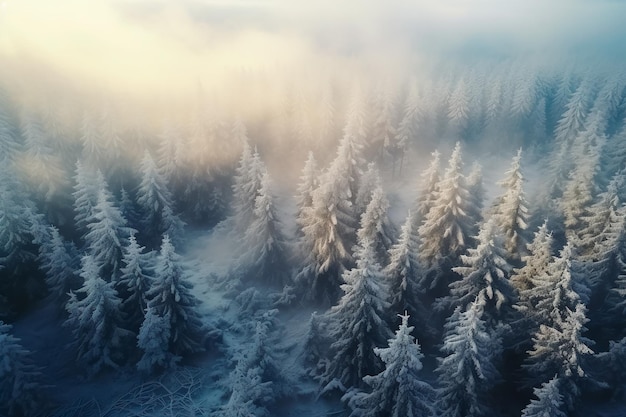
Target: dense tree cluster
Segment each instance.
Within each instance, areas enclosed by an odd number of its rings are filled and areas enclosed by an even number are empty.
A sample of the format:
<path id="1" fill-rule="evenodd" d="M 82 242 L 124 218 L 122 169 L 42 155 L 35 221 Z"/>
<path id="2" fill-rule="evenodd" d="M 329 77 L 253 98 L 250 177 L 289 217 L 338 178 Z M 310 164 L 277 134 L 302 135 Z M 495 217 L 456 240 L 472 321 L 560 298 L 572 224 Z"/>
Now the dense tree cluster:
<path id="1" fill-rule="evenodd" d="M 201 286 L 231 299 L 243 323 L 221 324 L 222 329 L 252 341 L 232 356 L 220 416 L 271 415 L 278 403 L 297 395 L 279 360 L 301 348 L 302 365 L 319 385 L 319 394 L 344 403 L 352 416 L 487 416 L 492 415 L 555 416 L 572 414 L 583 397 L 598 393 L 619 394 L 619 370 L 625 369 L 626 221 L 625 141 L 626 81 L 513 69 L 516 82 L 500 77 L 487 84 L 478 70 L 446 80 L 446 74 L 422 87 L 414 81 L 401 90 L 380 82 L 373 93 L 358 83 L 341 103 L 330 88 L 323 93 L 324 113 L 308 114 L 311 99 L 301 90 L 294 93 L 284 122 L 270 130 L 294 136 L 295 143 L 313 145 L 320 134 L 337 148 L 333 158 L 315 146 L 288 154 L 302 156 L 303 168 L 292 207 L 283 178 L 278 178 L 261 136 L 268 133 L 255 122 L 234 118 L 220 121 L 199 111 L 188 130 L 170 124 L 156 141 L 133 141 L 134 152 L 123 152 L 125 134 L 108 108 L 83 115 L 76 145 L 61 150 L 53 123 L 35 111 L 25 111 L 15 123 L 0 103 L 0 328 L 0 411 L 21 415 L 37 414 L 44 382 L 35 358 L 12 332 L 30 310 L 53 304 L 73 341 L 66 348 L 87 377 L 131 369 L 150 375 L 167 372 L 207 349 L 214 334 Z M 235 249 L 222 277 L 196 276 L 181 255 L 190 251 L 188 233 L 202 233 Z M 503 132 L 511 133 L 505 148 L 512 161 L 497 183 L 501 190 L 491 202 L 480 161 L 467 166 L 476 145 L 486 145 Z M 276 341 L 280 314 L 303 311 L 320 310 L 310 318 L 307 335 L 286 349 Z M 527 188 L 526 160 L 544 153 L 541 182 Z M 428 159 L 419 136 L 458 139 L 453 145 L 442 139 Z M 519 391 L 525 405 L 498 402 L 497 393 Z M 407 216 L 399 220 L 394 203 L 413 200 Z M 421 177 L 407 179 L 406 173 L 420 159 Z M 344 117 L 342 133 L 335 130 Z"/>

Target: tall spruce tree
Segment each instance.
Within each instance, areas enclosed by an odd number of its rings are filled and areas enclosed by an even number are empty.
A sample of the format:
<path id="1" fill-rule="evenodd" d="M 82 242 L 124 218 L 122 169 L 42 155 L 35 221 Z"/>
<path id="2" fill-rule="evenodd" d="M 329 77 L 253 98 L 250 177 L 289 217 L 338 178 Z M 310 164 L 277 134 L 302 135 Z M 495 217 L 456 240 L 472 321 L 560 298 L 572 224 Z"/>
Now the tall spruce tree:
<path id="1" fill-rule="evenodd" d="M 370 392 L 347 393 L 344 397 L 352 411 L 351 416 L 356 417 L 416 417 L 421 416 L 425 417 L 437 415 L 434 404 L 436 392 L 430 384 L 422 379 L 419 374 L 423 367 L 422 362 L 423 356 L 419 344 L 411 334 L 414 328 L 408 325 L 409 315 L 399 315 L 402 321 L 394 337 L 389 340 L 388 348 L 374 348 L 375 353 L 381 358 L 385 365 L 385 370 L 374 376 L 365 376 L 364 381 L 370 388 Z"/>
<path id="2" fill-rule="evenodd" d="M 167 182 L 163 176 L 159 171 L 150 153 L 146 150 L 140 166 L 142 178 L 141 182 L 137 191 L 137 202 L 140 208 L 142 219 L 142 224 L 141 237 L 143 237 L 143 243 L 149 248 L 153 248 L 157 247 L 163 234 L 168 234 L 173 241 L 177 242 L 181 237 L 184 224 L 177 215 L 174 214 L 173 207 L 173 197 L 167 186 Z"/>
<path id="3" fill-rule="evenodd" d="M 474 300 L 464 312 L 458 306 L 445 325 L 445 334 L 441 351 L 445 356 L 438 360 L 439 364 L 436 370 L 440 387 L 438 391 L 439 399 L 438 403 L 439 415 L 443 417 L 470 417 L 489 416 L 491 411 L 489 405 L 490 391 L 501 378 L 496 366 L 501 350 L 501 342 L 497 335 L 489 333 L 485 322 L 482 317 L 483 306 L 479 300 Z"/>
<path id="4" fill-rule="evenodd" d="M 505 189 L 504 193 L 496 199 L 493 208 L 493 215 L 496 225 L 504 235 L 504 246 L 510 258 L 515 261 L 520 260 L 526 249 L 527 242 L 525 236 L 525 232 L 528 227 L 529 209 L 524 193 L 523 187 L 524 177 L 521 171 L 521 165 L 522 152 L 521 148 L 513 159 L 511 166 L 505 173 L 505 178 L 497 184 Z"/>
<path id="5" fill-rule="evenodd" d="M 418 231 L 420 239 L 420 255 L 425 265 L 429 268 L 439 262 L 448 261 L 454 264 L 471 243 L 471 238 L 470 234 L 473 227 L 469 214 L 472 210 L 470 197 L 462 171 L 461 148 L 460 143 L 457 143 L 450 159 L 448 167 L 442 179 L 439 183 L 439 190 L 436 197 L 433 201 L 430 209 Z"/>
<path id="6" fill-rule="evenodd" d="M 200 302 L 193 294 L 192 290 L 193 286 L 188 280 L 181 260 L 168 236 L 164 235 L 161 248 L 157 258 L 154 273 L 154 279 L 151 286 L 146 295 L 148 300 L 147 305 L 157 316 L 169 319 L 170 336 L 167 342 L 167 351 L 179 356 L 204 350 L 205 330 L 198 307 Z"/>
<path id="7" fill-rule="evenodd" d="M 373 244 L 367 240 L 360 243 L 356 250 L 357 265 L 343 274 L 344 283 L 341 287 L 344 293 L 338 304 L 332 307 L 323 318 L 327 323 L 327 338 L 332 342 L 327 353 L 328 365 L 320 378 L 323 389 L 337 386 L 345 388 L 363 386 L 363 377 L 379 372 L 381 368 L 381 361 L 374 353 L 374 347 L 382 346 L 391 334 L 383 318 L 388 306 L 386 291 L 380 266 L 375 260 Z"/>
<path id="8" fill-rule="evenodd" d="M 82 287 L 75 292 L 70 293 L 70 299 L 65 306 L 69 316 L 64 324 L 72 330 L 77 356 L 77 362 L 86 367 L 88 376 L 93 377 L 107 367 L 116 368 L 120 365 L 123 356 L 123 348 L 129 333 L 121 327 L 122 321 L 120 310 L 121 301 L 111 283 L 101 278 L 99 265 L 92 255 L 85 255 L 82 259 L 82 266 L 79 274 L 84 280 Z"/>
<path id="9" fill-rule="evenodd" d="M 47 387 L 43 383 L 43 375 L 40 369 L 34 364 L 32 353 L 23 347 L 20 339 L 12 335 L 12 326 L 0 321 L 0 413 L 9 416 L 30 416 L 43 415 L 47 411 L 45 405 L 45 392 Z"/>

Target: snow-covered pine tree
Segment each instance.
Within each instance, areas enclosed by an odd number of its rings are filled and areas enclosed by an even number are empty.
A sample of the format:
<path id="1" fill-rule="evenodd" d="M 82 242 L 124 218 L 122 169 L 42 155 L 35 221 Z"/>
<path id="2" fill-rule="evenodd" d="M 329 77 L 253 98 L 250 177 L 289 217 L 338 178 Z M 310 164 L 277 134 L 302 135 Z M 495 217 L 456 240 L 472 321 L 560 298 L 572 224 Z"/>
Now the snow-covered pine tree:
<path id="1" fill-rule="evenodd" d="M 466 179 L 467 187 L 471 202 L 468 206 L 471 210 L 468 214 L 470 218 L 469 222 L 473 225 L 471 232 L 471 236 L 474 236 L 478 234 L 480 226 L 483 221 L 483 209 L 486 192 L 483 181 L 482 167 L 478 162 L 474 162 L 471 170 Z"/>
<path id="2" fill-rule="evenodd" d="M 469 215 L 472 211 L 471 202 L 465 179 L 462 173 L 461 146 L 458 141 L 449 161 L 449 165 L 442 179 L 439 183 L 439 189 L 430 209 L 418 231 L 420 239 L 420 248 L 419 252 L 422 260 L 426 267 L 431 267 L 440 262 L 450 261 L 454 265 L 458 258 L 467 248 L 471 243 L 471 231 L 474 226 Z"/>
<path id="3" fill-rule="evenodd" d="M 597 186 L 595 180 L 598 170 L 600 143 L 603 139 L 593 140 L 592 136 L 597 135 L 591 130 L 585 130 L 579 134 L 575 141 L 579 143 L 579 146 L 573 149 L 575 151 L 570 159 L 575 163 L 565 187 L 561 203 L 561 207 L 564 217 L 564 223 L 567 238 L 577 244 L 577 231 L 584 226 L 583 217 L 588 216 L 588 211 L 597 193 Z"/>
<path id="4" fill-rule="evenodd" d="M 129 332 L 121 327 L 122 319 L 120 311 L 121 301 L 111 283 L 107 282 L 101 278 L 99 265 L 92 255 L 87 254 L 81 260 L 82 266 L 79 274 L 84 280 L 82 287 L 75 292 L 70 292 L 70 298 L 66 304 L 66 309 L 69 316 L 64 324 L 72 330 L 77 356 L 77 362 L 86 367 L 88 377 L 93 377 L 107 367 L 117 368 L 123 356 L 123 348 L 125 344 L 125 338 L 132 336 Z"/>
<path id="5" fill-rule="evenodd" d="M 352 411 L 351 417 L 420 417 L 436 416 L 434 404 L 436 392 L 431 385 L 420 378 L 423 356 L 419 344 L 411 334 L 414 328 L 408 325 L 409 315 L 399 315 L 402 321 L 394 337 L 390 339 L 388 348 L 374 348 L 375 353 L 381 358 L 385 365 L 385 370 L 375 376 L 364 376 L 364 382 L 371 388 L 371 392 L 349 392 L 344 397 Z"/>
<path id="6" fill-rule="evenodd" d="M 320 175 L 316 160 L 313 153 L 309 152 L 305 163 L 297 190 L 296 204 L 297 210 L 296 222 L 301 229 L 306 223 L 306 210 L 312 206 L 313 200 L 313 192 L 319 185 L 319 175 Z"/>
<path id="7" fill-rule="evenodd" d="M 184 146 L 185 144 L 183 136 L 178 126 L 172 123 L 167 123 L 160 136 L 157 164 L 169 188 L 173 190 L 178 186 L 181 185 L 179 181 L 183 178 L 184 174 L 182 171 L 184 168 L 186 156 Z"/>
<path id="8" fill-rule="evenodd" d="M 439 364 L 436 370 L 440 387 L 438 391 L 439 400 L 437 406 L 441 417 L 490 416 L 489 392 L 496 384 L 500 377 L 496 364 L 502 351 L 500 338 L 495 334 L 490 334 L 487 330 L 487 326 L 482 317 L 482 305 L 478 299 L 469 305 L 467 310 L 463 311 L 458 306 L 445 325 L 445 334 L 441 351 L 445 356 L 438 360 Z"/>
<path id="9" fill-rule="evenodd" d="M 169 317 L 170 327 L 170 336 L 168 342 L 167 350 L 175 355 L 182 356 L 189 353 L 194 353 L 204 350 L 205 329 L 198 308 L 200 302 L 192 293 L 193 285 L 187 280 L 186 273 L 181 260 L 168 236 L 164 235 L 160 251 L 156 261 L 152 284 L 146 295 L 148 300 L 147 306 L 153 309 L 155 314 L 161 317 Z"/>
<path id="10" fill-rule="evenodd" d="M 461 280 L 450 283 L 450 295 L 442 301 L 449 303 L 453 306 L 460 306 L 464 311 L 470 303 L 478 299 L 482 307 L 482 315 L 484 320 L 493 321 L 503 317 L 515 301 L 514 291 L 509 281 L 509 277 L 513 267 L 506 261 L 506 252 L 494 221 L 491 219 L 484 223 L 476 239 L 478 245 L 474 248 L 469 248 L 466 255 L 461 255 L 462 265 L 451 269 L 461 276 Z"/>
<path id="11" fill-rule="evenodd" d="M 169 314 L 159 315 L 154 308 L 147 307 L 144 318 L 137 335 L 137 346 L 143 353 L 136 366 L 139 371 L 147 373 L 151 373 L 157 370 L 168 369 L 174 367 L 181 358 L 173 354 L 168 350 L 171 337 L 171 322 Z"/>
<path id="12" fill-rule="evenodd" d="M 379 264 L 375 260 L 373 243 L 367 240 L 359 243 L 356 249 L 356 266 L 343 274 L 344 283 L 341 287 L 344 293 L 338 304 L 332 307 L 323 318 L 326 323 L 326 335 L 332 343 L 327 354 L 328 366 L 319 378 L 323 389 L 358 387 L 363 387 L 363 376 L 378 373 L 381 367 L 380 359 L 374 354 L 373 348 L 384 344 L 391 334 L 383 318 L 389 306 L 387 292 L 383 282 L 384 278 Z"/>
<path id="13" fill-rule="evenodd" d="M 82 144 L 82 158 L 89 166 L 98 167 L 104 154 L 102 135 L 100 131 L 100 127 L 91 113 L 86 110 L 83 114 L 80 136 L 80 140 Z"/>
<path id="14" fill-rule="evenodd" d="M 374 246 L 376 260 L 381 266 L 388 265 L 388 252 L 392 245 L 395 233 L 394 227 L 390 221 L 387 214 L 389 207 L 389 203 L 383 191 L 382 187 L 378 187 L 372 193 L 370 201 L 365 211 L 361 216 L 360 227 L 357 233 L 357 240 L 362 241 L 369 240 Z"/>
<path id="15" fill-rule="evenodd" d="M 448 100 L 448 117 L 455 131 L 455 133 L 460 134 L 466 126 L 468 122 L 468 116 L 470 112 L 469 103 L 469 98 L 467 92 L 466 80 L 460 79 L 457 83 Z"/>
<path id="16" fill-rule="evenodd" d="M 371 140 L 376 149 L 373 149 L 378 155 L 380 161 L 384 162 L 388 155 L 391 157 L 395 172 L 395 162 L 397 158 L 396 153 L 396 145 L 394 142 L 397 132 L 394 126 L 394 114 L 395 98 L 392 89 L 387 85 L 381 85 L 375 99 L 375 108 L 373 114 L 373 122 Z"/>
<path id="17" fill-rule="evenodd" d="M 571 245 L 567 244 L 548 266 L 547 271 L 533 280 L 534 287 L 530 290 L 528 299 L 533 307 L 532 312 L 537 324 L 545 324 L 552 327 L 558 327 L 558 323 L 563 322 L 569 311 L 573 311 L 579 303 L 585 304 L 589 302 L 590 296 L 590 290 L 581 264 L 575 259 Z"/>
<path id="18" fill-rule="evenodd" d="M 113 197 L 106 187 L 99 189 L 97 202 L 93 209 L 93 221 L 87 225 L 88 233 L 84 236 L 85 242 L 91 255 L 100 268 L 100 277 L 104 278 L 107 282 L 116 281 L 119 277 L 119 272 L 120 264 L 123 254 L 123 246 L 126 240 L 135 230 L 127 226 L 126 220 L 122 215 L 120 211 L 114 204 Z"/>
<path id="19" fill-rule="evenodd" d="M 623 124 L 620 130 L 609 138 L 604 144 L 601 154 L 601 169 L 604 174 L 604 181 L 606 181 L 619 171 L 623 169 L 626 165 L 626 124 Z M 625 193 L 623 190 L 621 194 L 623 200 L 626 194 Z"/>
<path id="20" fill-rule="evenodd" d="M 421 111 L 419 105 L 419 94 L 416 82 L 412 81 L 410 84 L 409 89 L 404 106 L 401 120 L 398 127 L 395 139 L 396 150 L 399 161 L 398 174 L 401 175 L 404 162 L 408 148 L 415 139 L 417 132 L 417 126 Z"/>
<path id="21" fill-rule="evenodd" d="M 570 97 L 565 110 L 555 129 L 555 138 L 553 142 L 553 149 L 550 157 L 548 161 L 548 172 L 547 179 L 541 200 L 543 204 L 548 204 L 551 200 L 560 198 L 563 194 L 571 171 L 574 166 L 571 156 L 574 141 L 583 127 L 588 113 L 590 84 L 585 79 Z"/>
<path id="22" fill-rule="evenodd" d="M 526 300 L 527 296 L 525 292 L 534 286 L 533 281 L 534 278 L 543 274 L 552 260 L 552 252 L 553 242 L 552 233 L 548 231 L 548 224 L 547 219 L 534 234 L 533 241 L 527 244 L 527 254 L 521 257 L 523 267 L 514 269 L 510 281 L 514 288 L 518 291 L 520 301 Z"/>
<path id="23" fill-rule="evenodd" d="M 573 141 L 577 134 L 583 129 L 585 120 L 589 109 L 589 98 L 591 87 L 589 80 L 584 80 L 570 97 L 568 102 L 555 130 L 555 145 L 561 145 Z"/>
<path id="24" fill-rule="evenodd" d="M 335 107 L 333 91 L 332 87 L 327 80 L 322 88 L 320 102 L 321 110 L 320 108 L 319 127 L 319 134 L 318 139 L 315 143 L 317 144 L 319 150 L 323 149 L 330 143 L 334 142 L 335 138 L 335 115 L 336 111 Z"/>
<path id="25" fill-rule="evenodd" d="M 428 167 L 421 175 L 421 184 L 420 184 L 418 197 L 414 205 L 413 211 L 415 216 L 415 231 L 426 217 L 438 196 L 440 179 L 440 153 L 436 150 L 432 153 L 432 157 Z"/>
<path id="26" fill-rule="evenodd" d="M 266 168 L 257 151 L 253 152 L 249 144 L 245 141 L 232 188 L 233 190 L 233 217 L 234 227 L 237 232 L 241 234 L 245 233 L 252 222 L 254 217 L 254 211 L 256 200 Z"/>
<path id="27" fill-rule="evenodd" d="M 305 210 L 306 223 L 302 228 L 304 236 L 303 245 L 307 254 L 304 267 L 298 275 L 297 279 L 309 298 L 322 302 L 333 303 L 339 298 L 341 275 L 352 263 L 351 249 L 355 242 L 355 235 L 358 219 L 354 206 L 361 175 L 361 145 L 357 140 L 357 135 L 347 128 L 338 149 L 336 158 L 320 179 L 320 185 L 312 194 L 312 205 L 310 209 Z"/>
<path id="28" fill-rule="evenodd" d="M 46 388 L 42 382 L 42 373 L 33 362 L 32 353 L 23 347 L 20 340 L 11 333 L 13 327 L 0 321 L 0 412 L 8 416 L 29 416 L 42 415 L 45 411 L 44 397 Z"/>
<path id="29" fill-rule="evenodd" d="M 505 189 L 503 194 L 497 198 L 493 206 L 493 216 L 496 226 L 500 229 L 504 236 L 504 246 L 511 260 L 518 261 L 523 256 L 526 248 L 527 241 L 525 237 L 525 232 L 528 227 L 529 209 L 523 188 L 524 177 L 521 170 L 522 149 L 520 148 L 513 159 L 510 167 L 505 173 L 505 178 L 497 184 Z"/>
<path id="30" fill-rule="evenodd" d="M 263 176 L 255 203 L 252 222 L 246 230 L 244 240 L 248 248 L 244 259 L 245 269 L 253 274 L 256 279 L 280 287 L 286 285 L 287 275 L 287 245 L 281 229 L 281 224 L 279 220 L 271 188 L 271 179 L 267 170 Z"/>
<path id="31" fill-rule="evenodd" d="M 522 417 L 567 417 L 563 409 L 563 396 L 559 393 L 560 379 L 556 376 L 549 381 L 542 384 L 540 388 L 534 388 L 534 394 L 537 398 L 532 400 L 524 409 L 522 412 Z"/>
<path id="32" fill-rule="evenodd" d="M 140 237 L 144 238 L 143 242 L 149 248 L 153 248 L 157 247 L 163 234 L 168 234 L 173 241 L 177 243 L 180 238 L 184 224 L 180 219 L 173 211 L 173 199 L 168 187 L 165 179 L 158 169 L 150 153 L 146 149 L 141 165 L 142 180 L 137 191 L 137 202 L 140 208 L 142 219 L 142 232 Z"/>
<path id="33" fill-rule="evenodd" d="M 561 392 L 567 409 L 572 410 L 577 399 L 580 395 L 580 382 L 585 379 L 593 380 L 588 373 L 589 366 L 588 357 L 594 353 L 589 346 L 594 342 L 581 335 L 586 331 L 585 325 L 588 321 L 586 315 L 587 309 L 580 301 L 573 310 L 566 308 L 564 317 L 552 326 L 541 325 L 538 331 L 533 338 L 533 349 L 529 351 L 527 361 L 523 366 L 529 375 L 529 383 L 534 385 L 539 382 L 547 380 L 551 376 L 557 375 L 561 380 Z"/>
<path id="34" fill-rule="evenodd" d="M 74 177 L 75 182 L 73 195 L 74 199 L 74 207 L 75 215 L 74 219 L 76 230 L 82 233 L 87 231 L 87 225 L 93 221 L 94 207 L 96 206 L 100 189 L 105 186 L 105 182 L 104 177 L 100 171 L 93 171 L 90 167 L 84 166 L 82 160 L 76 161 L 76 173 Z"/>
<path id="35" fill-rule="evenodd" d="M 62 167 L 62 162 L 50 145 L 50 138 L 47 133 L 40 117 L 30 112 L 23 112 L 21 123 L 21 133 L 24 138 L 25 150 L 18 162 L 18 167 L 23 177 L 31 190 L 41 196 L 43 201 L 49 201 L 58 196 L 63 188 L 67 185 L 67 181 L 65 173 Z"/>
<path id="36" fill-rule="evenodd" d="M 0 92 L 0 161 L 5 166 L 12 164 L 22 147 L 18 140 L 7 109 L 8 105 L 4 92 Z"/>
<path id="37" fill-rule="evenodd" d="M 40 269 L 46 274 L 46 282 L 51 298 L 56 301 L 62 300 L 75 282 L 75 274 L 74 272 L 77 267 L 75 257 L 77 252 L 75 247 L 70 242 L 66 242 L 60 234 L 58 229 L 54 226 L 48 226 L 49 239 L 45 239 L 40 246 L 39 255 L 39 259 Z"/>
<path id="38" fill-rule="evenodd" d="M 40 226 L 34 224 L 36 217 L 36 210 L 34 205 L 21 189 L 21 185 L 9 170 L 9 167 L 0 167 L 0 221 L 0 314 L 8 314 L 14 309 L 22 309 L 28 306 L 28 302 L 38 297 L 41 290 L 46 291 L 36 271 L 37 265 L 34 261 L 37 253 L 37 248 L 33 241 L 35 225 L 39 230 Z"/>
<path id="39" fill-rule="evenodd" d="M 266 398 L 271 398 L 272 394 L 272 385 L 271 381 L 263 381 L 261 374 L 261 369 L 257 367 L 249 368 L 248 369 L 242 361 L 241 366 L 238 364 L 231 374 L 231 392 L 228 401 L 216 414 L 219 417 L 246 417 L 250 416 L 261 417 L 269 417 L 269 412 L 263 403 Z"/>
<path id="40" fill-rule="evenodd" d="M 372 198 L 372 193 L 378 188 L 382 188 L 382 183 L 379 170 L 374 162 L 370 162 L 361 177 L 357 194 L 355 200 L 355 210 L 359 213 L 364 213 Z"/>
<path id="41" fill-rule="evenodd" d="M 584 260 L 591 261 L 600 261 L 606 258 L 607 253 L 619 245 L 619 240 L 621 236 L 624 225 L 625 208 L 620 199 L 619 193 L 626 182 L 625 171 L 620 171 L 614 175 L 607 188 L 607 190 L 599 195 L 597 201 L 592 205 L 588 211 L 588 215 L 582 217 L 583 227 L 577 233 L 577 251 Z"/>
<path id="42" fill-rule="evenodd" d="M 228 403 L 223 407 L 221 416 L 264 416 L 269 414 L 269 409 L 278 401 L 290 397 L 295 390 L 293 381 L 286 374 L 284 368 L 280 366 L 280 353 L 276 346 L 278 341 L 271 335 L 274 328 L 274 316 L 277 310 L 272 310 L 267 313 L 255 324 L 253 341 L 239 353 L 236 366 L 230 375 L 230 383 L 231 393 Z M 251 414 L 241 414 L 243 411 Z"/>
<path id="43" fill-rule="evenodd" d="M 148 264 L 148 254 L 144 253 L 144 247 L 139 245 L 133 232 L 128 239 L 128 243 L 124 245 L 119 278 L 116 283 L 116 287 L 123 300 L 121 304 L 121 309 L 125 315 L 125 320 L 128 329 L 133 330 L 136 334 L 144 320 L 147 304 L 147 292 L 151 285 L 151 276 L 153 272 Z"/>
<path id="44" fill-rule="evenodd" d="M 424 328 L 423 321 L 426 317 L 426 309 L 420 297 L 425 290 L 422 280 L 423 272 L 420 265 L 417 251 L 418 243 L 414 230 L 414 222 L 412 213 L 409 214 L 401 229 L 400 238 L 389 251 L 389 264 L 383 269 L 383 274 L 389 284 L 390 305 L 389 312 L 404 311 L 410 313 L 413 320 L 420 323 L 419 334 L 421 338 L 424 334 Z"/>
<path id="45" fill-rule="evenodd" d="M 122 186 L 120 193 L 119 204 L 119 208 L 122 215 L 127 221 L 128 225 L 133 228 L 137 229 L 141 228 L 141 217 L 139 212 L 139 208 L 136 202 L 129 192 Z"/>

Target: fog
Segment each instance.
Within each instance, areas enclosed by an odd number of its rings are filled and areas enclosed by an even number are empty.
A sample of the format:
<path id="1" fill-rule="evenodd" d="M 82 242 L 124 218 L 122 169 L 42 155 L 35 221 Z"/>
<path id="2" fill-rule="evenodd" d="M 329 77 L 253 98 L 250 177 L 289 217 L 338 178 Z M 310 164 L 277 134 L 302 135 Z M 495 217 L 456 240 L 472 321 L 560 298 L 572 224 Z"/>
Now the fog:
<path id="1" fill-rule="evenodd" d="M 313 149 L 324 162 L 333 155 L 351 100 L 358 90 L 365 108 L 387 93 L 391 98 L 393 123 L 397 125 L 411 84 L 417 87 L 422 115 L 421 130 L 411 149 L 419 153 L 452 143 L 459 137 L 447 129 L 428 128 L 443 110 L 460 80 L 468 86 L 467 96 L 478 101 L 496 80 L 514 90 L 518 83 L 560 79 L 566 75 L 574 80 L 588 75 L 602 79 L 620 67 L 626 55 L 626 30 L 620 18 L 626 14 L 626 1 L 509 0 L 505 5 L 493 0 L 397 1 L 220 1 L 64 0 L 56 2 L 41 0 L 3 0 L 0 12 L 0 48 L 2 85 L 16 114 L 35 113 L 54 120 L 67 142 L 78 139 L 86 113 L 97 119 L 105 113 L 127 142 L 131 137 L 154 141 L 172 128 L 188 138 L 199 124 L 215 123 L 229 126 L 238 118 L 246 123 L 252 142 L 263 150 L 270 165 L 276 158 L 288 169 L 300 169 L 306 150 Z M 533 141 L 516 131 L 498 132 L 492 130 L 477 133 L 481 140 L 495 135 L 512 137 L 504 147 L 510 150 Z M 232 166 L 240 148 L 227 136 L 211 139 L 234 147 L 232 152 L 211 155 L 217 165 Z M 370 119 L 376 119 L 376 110 L 368 107 Z M 285 155 L 297 159 L 286 164 Z"/>

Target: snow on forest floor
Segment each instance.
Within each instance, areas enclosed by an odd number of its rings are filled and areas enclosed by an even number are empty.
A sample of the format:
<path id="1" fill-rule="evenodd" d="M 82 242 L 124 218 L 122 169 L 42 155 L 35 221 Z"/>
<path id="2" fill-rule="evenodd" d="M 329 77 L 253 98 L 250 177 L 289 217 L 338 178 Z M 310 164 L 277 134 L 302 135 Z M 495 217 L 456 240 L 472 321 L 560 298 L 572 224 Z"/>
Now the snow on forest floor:
<path id="1" fill-rule="evenodd" d="M 235 299 L 237 294 L 223 288 L 223 278 L 228 279 L 229 269 L 237 250 L 236 244 L 221 234 L 206 230 L 188 230 L 186 244 L 179 250 L 190 272 L 189 277 L 194 286 L 195 295 L 201 302 L 201 311 L 208 327 L 218 327 L 222 333 L 222 339 L 204 353 L 186 359 L 176 371 L 162 376 L 146 376 L 129 367 L 103 373 L 91 380 L 84 379 L 81 368 L 76 367 L 72 351 L 66 344 L 72 337 L 70 330 L 63 326 L 64 314 L 52 303 L 44 301 L 15 325 L 15 334 L 22 339 L 24 346 L 36 353 L 37 364 L 43 366 L 46 380 L 50 385 L 49 392 L 56 410 L 54 416 L 73 417 L 154 416 L 211 415 L 229 399 L 229 375 L 235 364 L 232 357 L 250 344 L 254 336 L 254 311 L 243 311 Z M 277 404 L 271 416 L 285 416 L 318 417 L 336 414 L 342 410 L 342 405 L 336 401 L 316 398 L 317 386 L 312 379 L 305 375 L 302 366 L 302 347 L 312 309 L 308 307 L 297 307 L 277 314 L 278 348 L 285 350 L 280 363 L 281 368 L 294 382 L 293 391 L 299 393 L 290 400 Z M 259 288 L 261 296 L 269 291 Z M 269 308 L 261 304 L 259 309 Z"/>

